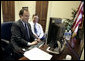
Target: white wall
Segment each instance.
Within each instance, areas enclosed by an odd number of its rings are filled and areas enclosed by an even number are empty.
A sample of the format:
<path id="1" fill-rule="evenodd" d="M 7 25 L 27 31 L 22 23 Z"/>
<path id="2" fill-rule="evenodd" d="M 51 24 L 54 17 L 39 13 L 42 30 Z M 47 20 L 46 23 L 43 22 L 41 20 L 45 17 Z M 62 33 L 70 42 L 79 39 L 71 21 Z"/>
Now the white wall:
<path id="1" fill-rule="evenodd" d="M 2 8 L 2 2 L 1 4 L 1 23 L 3 23 L 3 19 Z"/>
<path id="2" fill-rule="evenodd" d="M 84 47 L 82 53 L 80 60 L 84 60 Z"/>
<path id="3" fill-rule="evenodd" d="M 72 8 L 75 9 L 77 9 L 80 3 L 80 1 L 49 1 L 48 9 L 47 18 L 46 26 L 47 24 L 46 28 L 46 32 L 48 32 L 48 30 L 49 24 L 48 26 L 50 18 L 50 17 L 63 18 L 65 18 L 72 19 L 71 15 L 72 17 L 72 13 L 70 12 L 72 12 Z"/>
<path id="4" fill-rule="evenodd" d="M 30 21 L 32 20 L 32 15 L 35 14 L 36 5 L 36 1 L 15 1 L 15 21 L 19 20 L 19 12 L 21 8 L 22 10 L 22 7 L 28 7 L 30 14 L 29 22 Z"/>

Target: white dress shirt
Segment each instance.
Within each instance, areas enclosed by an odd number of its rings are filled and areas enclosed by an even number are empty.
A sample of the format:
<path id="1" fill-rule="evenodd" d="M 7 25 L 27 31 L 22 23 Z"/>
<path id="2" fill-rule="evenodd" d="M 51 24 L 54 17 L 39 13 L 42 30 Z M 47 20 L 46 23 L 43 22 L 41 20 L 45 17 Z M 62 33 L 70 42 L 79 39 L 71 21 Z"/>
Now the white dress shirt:
<path id="1" fill-rule="evenodd" d="M 29 22 L 31 26 L 31 29 L 34 35 L 36 35 L 41 39 L 43 37 L 44 33 L 42 27 L 39 23 L 36 23 L 35 28 L 36 26 L 37 31 L 37 35 L 34 31 L 34 24 L 31 20 L 31 22 Z"/>

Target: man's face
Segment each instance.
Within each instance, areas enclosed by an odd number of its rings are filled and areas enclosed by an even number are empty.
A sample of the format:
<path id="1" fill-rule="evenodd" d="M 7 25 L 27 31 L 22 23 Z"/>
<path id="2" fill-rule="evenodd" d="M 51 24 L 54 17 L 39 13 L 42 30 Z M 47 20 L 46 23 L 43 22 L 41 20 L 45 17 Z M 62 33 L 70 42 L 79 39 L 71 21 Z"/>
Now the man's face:
<path id="1" fill-rule="evenodd" d="M 33 22 L 37 23 L 39 18 L 38 16 L 34 16 L 33 18 Z"/>
<path id="2" fill-rule="evenodd" d="M 24 11 L 23 16 L 22 14 L 21 18 L 24 22 L 28 22 L 29 18 L 29 11 Z"/>

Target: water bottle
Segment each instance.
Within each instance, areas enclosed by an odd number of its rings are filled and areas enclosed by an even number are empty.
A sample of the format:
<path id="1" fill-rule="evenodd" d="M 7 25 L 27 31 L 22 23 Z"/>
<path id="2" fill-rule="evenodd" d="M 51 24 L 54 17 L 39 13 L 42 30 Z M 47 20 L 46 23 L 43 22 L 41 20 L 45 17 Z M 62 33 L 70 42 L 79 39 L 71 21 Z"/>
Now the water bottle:
<path id="1" fill-rule="evenodd" d="M 66 40 L 70 40 L 71 36 L 71 31 L 70 29 L 67 33 Z"/>
<path id="2" fill-rule="evenodd" d="M 69 41 L 71 37 L 71 30 L 69 30 Z"/>
<path id="3" fill-rule="evenodd" d="M 64 37 L 66 40 L 67 36 L 67 30 L 65 30 Z"/>

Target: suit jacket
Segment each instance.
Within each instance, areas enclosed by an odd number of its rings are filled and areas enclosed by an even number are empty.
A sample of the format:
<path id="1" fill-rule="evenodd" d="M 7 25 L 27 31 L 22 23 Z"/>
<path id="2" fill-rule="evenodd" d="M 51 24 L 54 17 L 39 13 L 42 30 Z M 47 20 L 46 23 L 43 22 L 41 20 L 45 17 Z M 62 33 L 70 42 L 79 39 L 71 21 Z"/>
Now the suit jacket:
<path id="1" fill-rule="evenodd" d="M 13 44 L 14 49 L 19 50 L 19 49 L 27 47 L 27 43 L 30 42 L 34 41 L 35 38 L 31 30 L 31 27 L 29 23 L 27 24 L 28 26 L 30 38 L 28 41 L 28 38 L 27 33 L 23 24 L 21 20 L 16 21 L 18 22 L 13 23 L 11 30 L 12 34 L 11 41 L 12 46 Z"/>

